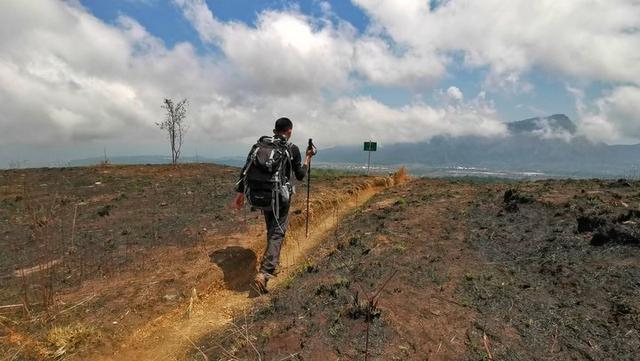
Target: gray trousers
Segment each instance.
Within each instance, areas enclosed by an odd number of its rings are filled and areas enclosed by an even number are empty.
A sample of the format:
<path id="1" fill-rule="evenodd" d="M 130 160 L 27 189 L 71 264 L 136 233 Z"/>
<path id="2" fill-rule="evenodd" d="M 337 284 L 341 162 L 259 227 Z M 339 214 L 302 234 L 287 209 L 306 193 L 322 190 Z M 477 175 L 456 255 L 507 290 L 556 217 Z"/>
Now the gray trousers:
<path id="1" fill-rule="evenodd" d="M 277 220 L 273 211 L 265 210 L 263 212 L 265 219 L 267 230 L 267 247 L 263 256 L 260 268 L 260 272 L 273 276 L 279 263 L 281 249 L 285 236 L 288 225 L 288 220 L 289 206 L 288 204 L 281 207 L 279 211 L 279 217 Z"/>

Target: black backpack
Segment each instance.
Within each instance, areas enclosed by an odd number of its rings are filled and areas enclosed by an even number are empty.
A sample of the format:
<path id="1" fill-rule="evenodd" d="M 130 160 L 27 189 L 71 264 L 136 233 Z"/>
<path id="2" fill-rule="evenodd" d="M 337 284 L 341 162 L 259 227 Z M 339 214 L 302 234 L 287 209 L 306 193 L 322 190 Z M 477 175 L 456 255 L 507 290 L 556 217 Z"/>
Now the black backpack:
<path id="1" fill-rule="evenodd" d="M 256 209 L 271 210 L 278 216 L 280 207 L 284 204 L 288 203 L 293 189 L 289 182 L 290 176 L 285 174 L 286 168 L 286 163 L 289 163 L 289 171 L 292 171 L 290 144 L 285 140 L 268 136 L 262 136 L 253 147 L 248 162 L 245 166 L 242 178 L 245 196 L 250 206 Z"/>

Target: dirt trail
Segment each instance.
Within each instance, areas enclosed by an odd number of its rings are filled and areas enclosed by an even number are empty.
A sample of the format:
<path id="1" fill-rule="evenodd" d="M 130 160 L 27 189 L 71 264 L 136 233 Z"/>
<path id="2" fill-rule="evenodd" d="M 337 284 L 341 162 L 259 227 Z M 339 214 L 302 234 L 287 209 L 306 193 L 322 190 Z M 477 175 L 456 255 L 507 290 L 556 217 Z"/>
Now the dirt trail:
<path id="1" fill-rule="evenodd" d="M 101 360 L 184 360 L 187 354 L 197 348 L 193 342 L 206 334 L 224 327 L 233 317 L 256 302 L 264 302 L 269 296 L 250 298 L 250 290 L 235 290 L 231 287 L 226 289 L 214 291 L 209 294 L 201 295 L 190 305 L 189 301 L 172 311 L 157 318 L 140 328 L 110 354 L 93 355 L 90 359 Z M 292 217 L 291 224 L 282 253 L 280 276 L 272 281 L 270 288 L 274 289 L 279 287 L 293 267 L 297 265 L 328 233 L 338 221 L 361 205 L 377 193 L 403 180 L 403 176 L 372 178 L 370 182 L 344 192 L 339 200 L 332 194 L 326 199 L 319 199 L 313 206 L 317 213 L 312 222 L 308 238 L 305 238 L 304 215 L 299 214 Z M 264 246 L 264 231 L 260 228 L 243 235 L 230 235 L 234 245 L 247 248 L 260 255 Z"/>

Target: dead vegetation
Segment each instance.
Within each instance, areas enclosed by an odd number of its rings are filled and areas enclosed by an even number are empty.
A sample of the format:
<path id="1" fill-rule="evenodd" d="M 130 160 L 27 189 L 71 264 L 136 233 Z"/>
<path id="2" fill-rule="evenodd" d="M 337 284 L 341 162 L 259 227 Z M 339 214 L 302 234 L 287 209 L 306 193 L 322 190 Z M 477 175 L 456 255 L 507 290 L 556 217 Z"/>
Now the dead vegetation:
<path id="1" fill-rule="evenodd" d="M 63 326 L 55 326 L 50 329 L 47 334 L 47 342 L 55 351 L 49 355 L 53 358 L 60 358 L 69 353 L 73 352 L 76 347 L 81 344 L 87 342 L 91 338 L 96 336 L 97 332 L 95 327 L 86 325 L 79 323 Z"/>
<path id="2" fill-rule="evenodd" d="M 37 360 L 67 356 L 94 344 L 105 342 L 100 334 L 116 337 L 146 320 L 147 315 L 170 309 L 196 286 L 206 289 L 216 284 L 207 272 L 208 260 L 199 257 L 207 229 L 225 233 L 230 231 L 236 218 L 224 208 L 237 171 L 231 168 L 213 166 L 143 167 L 105 166 L 91 168 L 14 170 L 0 172 L 0 241 L 3 251 L 0 255 L 0 354 L 15 354 L 18 360 Z M 182 261 L 177 267 L 169 259 Z"/>

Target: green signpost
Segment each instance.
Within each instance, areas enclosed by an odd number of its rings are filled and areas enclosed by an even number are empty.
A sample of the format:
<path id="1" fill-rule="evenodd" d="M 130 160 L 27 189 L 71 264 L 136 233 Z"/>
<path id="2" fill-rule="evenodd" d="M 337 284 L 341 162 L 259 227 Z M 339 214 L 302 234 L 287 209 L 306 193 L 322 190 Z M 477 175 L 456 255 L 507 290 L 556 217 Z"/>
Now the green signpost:
<path id="1" fill-rule="evenodd" d="M 364 142 L 364 151 L 376 151 L 377 149 L 377 142 L 367 141 L 368 142 Z"/>
<path id="2" fill-rule="evenodd" d="M 368 160 L 367 175 L 369 175 L 370 170 L 371 152 L 373 152 L 377 151 L 377 142 L 369 141 L 365 141 L 364 144 L 364 151 L 368 152 Z"/>

